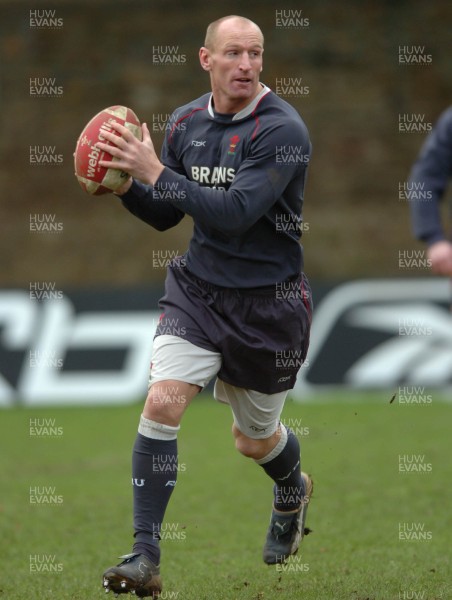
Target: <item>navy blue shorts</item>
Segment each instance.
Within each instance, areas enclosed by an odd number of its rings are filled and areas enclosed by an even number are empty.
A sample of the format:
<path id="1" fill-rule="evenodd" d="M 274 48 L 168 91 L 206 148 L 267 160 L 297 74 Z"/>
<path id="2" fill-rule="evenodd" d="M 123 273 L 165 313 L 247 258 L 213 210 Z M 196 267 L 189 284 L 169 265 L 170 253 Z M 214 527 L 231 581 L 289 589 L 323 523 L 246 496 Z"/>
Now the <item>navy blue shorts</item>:
<path id="1" fill-rule="evenodd" d="M 196 277 L 187 270 L 184 257 L 177 257 L 168 268 L 164 295 L 159 303 L 162 313 L 155 335 L 175 335 L 207 350 L 221 353 L 222 362 L 218 377 L 225 382 L 235 386 L 270 394 L 292 389 L 295 384 L 297 373 L 304 361 L 308 350 L 312 308 L 312 295 L 306 275 L 301 274 L 289 280 L 260 288 L 234 289 L 216 286 Z"/>

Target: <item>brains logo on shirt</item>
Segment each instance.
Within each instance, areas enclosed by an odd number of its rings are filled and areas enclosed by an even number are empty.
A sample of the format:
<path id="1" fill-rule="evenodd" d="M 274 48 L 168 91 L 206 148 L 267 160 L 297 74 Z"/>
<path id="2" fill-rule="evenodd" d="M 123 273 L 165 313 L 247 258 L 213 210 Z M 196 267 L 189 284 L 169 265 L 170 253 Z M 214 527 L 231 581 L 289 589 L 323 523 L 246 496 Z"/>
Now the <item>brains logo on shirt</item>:
<path id="1" fill-rule="evenodd" d="M 230 142 L 228 151 L 228 155 L 234 156 L 235 155 L 236 147 L 240 140 L 239 136 L 237 135 L 235 135 L 230 138 Z"/>

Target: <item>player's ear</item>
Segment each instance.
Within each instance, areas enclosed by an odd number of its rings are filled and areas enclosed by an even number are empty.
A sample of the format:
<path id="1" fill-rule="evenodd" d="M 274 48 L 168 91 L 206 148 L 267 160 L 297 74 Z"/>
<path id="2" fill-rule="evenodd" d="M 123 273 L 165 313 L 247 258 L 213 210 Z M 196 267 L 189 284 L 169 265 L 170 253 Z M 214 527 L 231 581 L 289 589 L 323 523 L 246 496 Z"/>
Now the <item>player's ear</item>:
<path id="1" fill-rule="evenodd" d="M 210 66 L 210 53 L 208 49 L 204 47 L 201 47 L 199 51 L 199 57 L 201 66 L 204 70 L 209 71 L 210 71 L 211 67 Z"/>

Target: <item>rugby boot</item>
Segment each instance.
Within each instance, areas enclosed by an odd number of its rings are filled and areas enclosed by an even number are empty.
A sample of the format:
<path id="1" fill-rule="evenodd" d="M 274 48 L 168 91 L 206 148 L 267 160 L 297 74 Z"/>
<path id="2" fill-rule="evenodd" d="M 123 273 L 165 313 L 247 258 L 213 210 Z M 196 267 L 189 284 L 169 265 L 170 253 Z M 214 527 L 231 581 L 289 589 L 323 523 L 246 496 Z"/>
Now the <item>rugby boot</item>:
<path id="1" fill-rule="evenodd" d="M 286 512 L 276 511 L 273 507 L 271 517 L 263 552 L 263 558 L 264 562 L 270 565 L 280 563 L 284 563 L 288 557 L 297 553 L 300 544 L 305 534 L 309 533 L 309 529 L 305 528 L 306 515 L 309 503 L 313 490 L 313 482 L 310 476 L 302 472 L 301 474 L 304 481 L 305 491 L 303 499 L 299 508 L 296 512 Z"/>
<path id="2" fill-rule="evenodd" d="M 136 553 L 132 553 L 120 557 L 123 561 L 116 566 L 107 569 L 103 575 L 103 586 L 106 592 L 113 591 L 115 595 L 130 593 L 135 594 L 138 598 L 147 597 L 157 598 L 162 589 L 162 584 L 159 566 L 154 564 L 149 558 L 142 554 Z"/>

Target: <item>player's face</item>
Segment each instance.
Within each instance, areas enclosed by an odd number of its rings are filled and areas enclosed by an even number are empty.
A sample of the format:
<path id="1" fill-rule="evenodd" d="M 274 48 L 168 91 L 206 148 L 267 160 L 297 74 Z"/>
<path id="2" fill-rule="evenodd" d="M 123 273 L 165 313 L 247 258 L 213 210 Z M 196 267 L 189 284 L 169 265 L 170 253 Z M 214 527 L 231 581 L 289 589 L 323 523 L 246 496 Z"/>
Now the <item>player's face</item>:
<path id="1" fill-rule="evenodd" d="M 211 82 L 216 111 L 224 113 L 237 112 L 246 106 L 260 91 L 259 76 L 262 69 L 263 47 L 262 37 L 259 30 L 251 25 L 239 25 L 233 21 L 225 23 L 218 29 L 213 50 L 201 49 L 200 53 L 202 66 L 210 72 Z M 203 50 L 204 50 L 205 66 L 203 62 Z"/>

